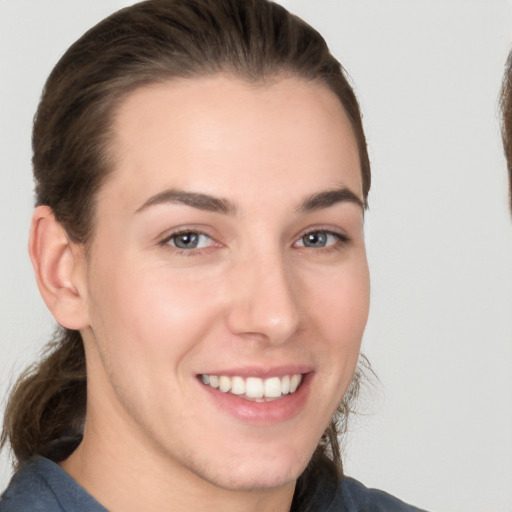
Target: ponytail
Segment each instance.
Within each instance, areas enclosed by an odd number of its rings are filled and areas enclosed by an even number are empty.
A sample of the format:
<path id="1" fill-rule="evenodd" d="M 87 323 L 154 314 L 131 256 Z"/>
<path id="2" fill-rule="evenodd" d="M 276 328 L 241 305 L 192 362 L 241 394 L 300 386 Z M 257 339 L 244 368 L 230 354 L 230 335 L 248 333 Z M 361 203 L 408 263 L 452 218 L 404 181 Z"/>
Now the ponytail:
<path id="1" fill-rule="evenodd" d="M 18 379 L 9 396 L 3 422 L 3 428 L 0 440 L 0 449 L 9 443 L 14 457 L 14 466 L 17 470 L 20 465 L 34 455 L 41 455 L 56 461 L 63 460 L 74 450 L 81 440 L 86 406 L 86 367 L 83 343 L 79 332 L 58 327 L 53 340 L 46 346 L 42 359 L 27 368 Z"/>

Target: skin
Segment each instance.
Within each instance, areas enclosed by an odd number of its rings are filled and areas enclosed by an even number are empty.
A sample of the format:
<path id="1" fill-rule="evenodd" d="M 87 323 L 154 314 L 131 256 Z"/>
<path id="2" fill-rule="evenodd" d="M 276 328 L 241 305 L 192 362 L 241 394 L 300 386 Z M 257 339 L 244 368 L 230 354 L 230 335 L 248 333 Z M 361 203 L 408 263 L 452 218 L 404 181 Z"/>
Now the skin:
<path id="1" fill-rule="evenodd" d="M 215 77 L 174 81 L 137 89 L 121 104 L 115 120 L 112 148 L 114 171 L 98 194 L 93 241 L 87 253 L 69 242 L 46 206 L 35 210 L 30 249 L 43 295 L 61 325 L 81 330 L 86 351 L 88 378 L 88 408 L 83 444 L 61 466 L 112 512 L 206 510 L 271 511 L 289 510 L 296 480 L 308 462 L 353 376 L 368 312 L 369 280 L 363 233 L 362 186 L 358 152 L 350 124 L 337 97 L 322 85 L 285 77 L 254 85 L 223 74 Z M 284 366 L 301 367 L 308 375 L 307 393 L 298 410 L 284 420 L 272 417 L 241 418 L 226 410 L 197 378 L 202 373 L 221 373 L 227 369 L 251 372 Z M 199 249 L 178 249 L 175 232 L 202 232 Z M 223 199 L 206 207 L 176 199 L 176 190 Z M 304 235 L 310 232 L 326 235 L 324 246 L 305 246 Z M 306 200 L 317 193 L 317 201 Z"/>

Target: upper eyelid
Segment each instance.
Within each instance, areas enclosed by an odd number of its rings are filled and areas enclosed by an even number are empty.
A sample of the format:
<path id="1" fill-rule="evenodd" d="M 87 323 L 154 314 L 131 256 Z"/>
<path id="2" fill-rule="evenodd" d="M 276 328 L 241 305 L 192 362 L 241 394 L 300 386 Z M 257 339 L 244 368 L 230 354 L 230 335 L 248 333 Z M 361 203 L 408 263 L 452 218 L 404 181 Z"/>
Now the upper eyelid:
<path id="1" fill-rule="evenodd" d="M 182 228 L 173 228 L 164 232 L 164 233 L 158 236 L 157 239 L 158 243 L 163 244 L 167 242 L 174 237 L 178 236 L 183 234 L 192 233 L 206 236 L 216 242 L 215 236 L 207 232 L 204 228 L 188 226 L 186 226 Z"/>
<path id="2" fill-rule="evenodd" d="M 322 233 L 333 236 L 339 241 L 337 242 L 343 243 L 350 242 L 351 238 L 347 234 L 343 233 L 330 229 L 314 229 L 307 231 L 303 232 L 293 243 L 295 245 L 300 241 L 306 236 L 310 234 L 318 233 Z"/>
<path id="3" fill-rule="evenodd" d="M 346 238 L 347 240 L 351 238 L 346 231 L 340 228 L 331 227 L 323 226 L 313 226 L 300 231 L 296 237 L 296 241 L 302 238 L 302 237 L 311 233 L 325 233 L 334 235 L 342 238 Z"/>

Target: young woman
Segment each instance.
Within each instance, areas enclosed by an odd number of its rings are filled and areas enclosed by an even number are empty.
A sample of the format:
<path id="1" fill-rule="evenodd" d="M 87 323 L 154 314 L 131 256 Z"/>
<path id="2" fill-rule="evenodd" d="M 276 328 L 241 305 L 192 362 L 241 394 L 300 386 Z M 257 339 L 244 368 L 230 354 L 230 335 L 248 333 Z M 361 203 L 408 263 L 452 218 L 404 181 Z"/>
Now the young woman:
<path id="1" fill-rule="evenodd" d="M 41 294 L 60 327 L 46 358 L 19 379 L 7 406 L 2 441 L 10 444 L 16 459 L 16 474 L 0 501 L 0 511 L 160 511 L 417 510 L 380 491 L 370 490 L 343 475 L 337 436 L 344 429 L 358 386 L 360 344 L 368 313 L 369 281 L 363 234 L 363 218 L 370 186 L 370 168 L 358 104 L 340 66 L 316 31 L 278 5 L 262 0 L 150 0 L 119 11 L 90 30 L 66 52 L 47 80 L 35 121 L 33 143 L 37 201 L 30 234 L 30 254 Z"/>

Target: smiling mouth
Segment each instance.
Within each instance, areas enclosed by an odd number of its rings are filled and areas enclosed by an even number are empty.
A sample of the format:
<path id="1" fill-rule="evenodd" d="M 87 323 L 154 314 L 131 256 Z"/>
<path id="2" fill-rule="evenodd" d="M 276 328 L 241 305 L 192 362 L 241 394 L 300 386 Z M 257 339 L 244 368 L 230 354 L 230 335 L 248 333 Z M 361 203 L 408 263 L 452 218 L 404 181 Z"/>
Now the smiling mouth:
<path id="1" fill-rule="evenodd" d="M 233 394 L 250 401 L 265 402 L 276 400 L 285 396 L 294 394 L 300 386 L 303 379 L 303 374 L 297 374 L 285 375 L 281 377 L 276 376 L 263 379 L 258 377 L 249 377 L 218 375 L 201 374 L 199 378 L 205 385 L 225 393 Z"/>

